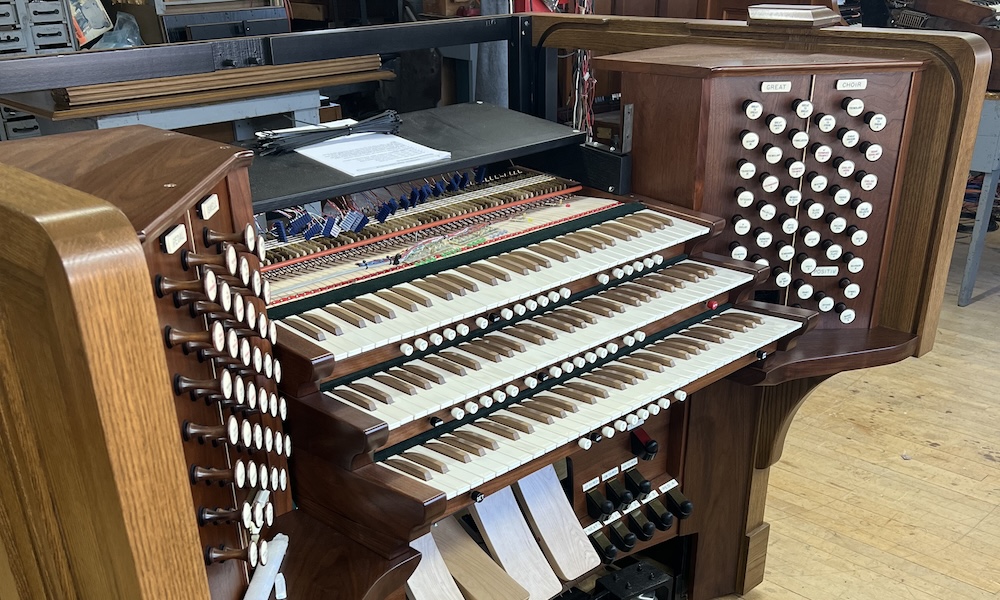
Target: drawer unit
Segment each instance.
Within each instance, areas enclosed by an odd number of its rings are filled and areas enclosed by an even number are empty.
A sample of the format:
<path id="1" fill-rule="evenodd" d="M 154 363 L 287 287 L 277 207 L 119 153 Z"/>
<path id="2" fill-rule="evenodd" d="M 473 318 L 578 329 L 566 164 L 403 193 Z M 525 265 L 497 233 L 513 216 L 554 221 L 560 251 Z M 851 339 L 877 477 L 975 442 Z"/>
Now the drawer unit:
<path id="1" fill-rule="evenodd" d="M 36 24 L 53 23 L 64 23 L 69 21 L 65 8 L 61 2 L 27 2 L 28 13 L 25 17 L 26 21 Z"/>
<path id="2" fill-rule="evenodd" d="M 16 119 L 32 117 L 33 116 L 29 113 L 5 106 L 0 105 L 0 119 L 7 121 Z"/>
<path id="3" fill-rule="evenodd" d="M 12 140 L 40 136 L 39 125 L 35 118 L 29 118 L 13 121 L 5 122 L 4 127 L 7 139 Z"/>
<path id="4" fill-rule="evenodd" d="M 31 28 L 32 39 L 33 43 L 36 48 L 58 45 L 62 46 L 69 45 L 71 42 L 66 24 L 62 23 L 35 25 Z"/>
<path id="5" fill-rule="evenodd" d="M 8 53 L 23 52 L 28 49 L 27 33 L 22 30 L 0 30 L 0 57 Z"/>
<path id="6" fill-rule="evenodd" d="M 0 2 L 0 26 L 15 26 L 19 23 L 16 5 L 10 3 Z"/>
<path id="7" fill-rule="evenodd" d="M 33 24 L 62 23 L 67 22 L 68 20 L 65 8 L 61 1 L 43 1 L 39 2 L 26 2 L 27 12 L 25 20 Z"/>

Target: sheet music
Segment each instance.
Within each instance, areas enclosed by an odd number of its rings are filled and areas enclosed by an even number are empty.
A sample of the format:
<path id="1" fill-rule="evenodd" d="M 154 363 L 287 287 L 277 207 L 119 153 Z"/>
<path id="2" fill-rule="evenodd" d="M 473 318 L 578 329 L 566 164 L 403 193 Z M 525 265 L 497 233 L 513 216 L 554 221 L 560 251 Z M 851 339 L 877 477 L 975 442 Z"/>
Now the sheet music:
<path id="1" fill-rule="evenodd" d="M 348 136 L 297 149 L 296 152 L 325 165 L 354 177 L 430 163 L 450 159 L 450 152 L 436 150 L 394 135 L 377 133 L 363 133 Z"/>

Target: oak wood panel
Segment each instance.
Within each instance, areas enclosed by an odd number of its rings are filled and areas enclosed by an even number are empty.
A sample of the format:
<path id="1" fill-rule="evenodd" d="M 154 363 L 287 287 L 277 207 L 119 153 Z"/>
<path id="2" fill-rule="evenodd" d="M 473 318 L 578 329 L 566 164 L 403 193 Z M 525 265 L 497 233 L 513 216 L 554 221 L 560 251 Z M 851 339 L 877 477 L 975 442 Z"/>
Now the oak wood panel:
<path id="1" fill-rule="evenodd" d="M 66 108 L 58 108 L 48 92 L 26 92 L 3 96 L 3 104 L 56 121 L 87 118 L 132 112 L 163 109 L 200 104 L 209 104 L 251 98 L 365 82 L 391 80 L 396 76 L 390 71 L 369 71 L 365 72 L 315 77 L 283 82 L 257 84 L 250 86 L 195 92 L 179 95 L 110 102 Z"/>
<path id="2" fill-rule="evenodd" d="M 392 558 L 407 550 L 409 542 L 427 532 L 431 524 L 444 516 L 445 495 L 441 492 L 375 464 L 348 471 L 335 466 L 328 461 L 305 451 L 297 451 L 292 465 L 296 499 L 301 510 L 384 556 Z M 375 523 L 379 529 L 371 529 Z"/>
<path id="3" fill-rule="evenodd" d="M 879 321 L 881 325 L 920 334 L 919 356 L 932 348 L 944 285 L 944 270 L 952 251 L 951 238 L 957 218 L 981 107 L 981 99 L 988 74 L 988 48 L 981 40 L 962 34 L 830 27 L 812 31 L 780 27 L 750 27 L 736 22 L 649 20 L 605 17 L 600 20 L 584 17 L 533 16 L 533 35 L 536 42 L 544 34 L 546 47 L 584 48 L 605 52 L 620 52 L 694 41 L 722 44 L 745 44 L 802 51 L 837 53 L 849 45 L 851 54 L 878 57 L 920 59 L 928 61 L 914 107 L 913 139 L 922 142 L 911 147 L 906 159 L 907 177 L 901 190 L 903 201 L 897 214 L 897 234 L 892 248 Z M 559 30 L 549 30 L 555 23 L 561 23 Z"/>
<path id="4" fill-rule="evenodd" d="M 154 386 L 136 387 L 131 395 L 171 390 L 173 378 L 179 375 L 196 380 L 216 380 L 228 366 L 197 358 L 197 352 L 165 347 L 165 326 L 198 335 L 215 319 L 193 313 L 168 294 L 155 298 L 154 276 L 198 283 L 205 269 L 188 269 L 181 261 L 181 249 L 200 255 L 219 253 L 215 244 L 209 245 L 202 232 L 207 229 L 222 233 L 242 232 L 252 217 L 248 179 L 245 168 L 251 154 L 235 148 L 149 128 L 135 128 L 53 137 L 12 145 L 5 159 L 49 180 L 101 197 L 107 210 L 95 210 L 97 199 L 77 192 L 63 203 L 41 204 L 40 212 L 51 209 L 68 231 L 75 217 L 83 231 L 124 223 L 145 260 L 138 280 L 112 277 L 93 264 L 115 265 L 117 247 L 91 244 L 89 257 L 71 259 L 85 269 L 89 286 L 128 287 L 127 293 L 142 296 L 155 311 L 150 326 L 156 343 L 149 357 L 167 368 Z M 216 402 L 198 402 L 186 393 L 174 396 L 172 416 L 158 425 L 172 431 L 170 447 L 183 450 L 184 461 L 178 469 L 168 461 L 151 471 L 157 476 L 180 477 L 188 490 L 182 494 L 163 494 L 160 501 L 172 501 L 191 526 L 199 509 L 239 509 L 264 486 L 203 485 L 189 480 L 188 466 L 229 469 L 240 459 L 275 481 L 269 495 L 278 515 L 293 508 L 287 485 L 287 458 L 268 443 L 282 433 L 275 383 L 262 366 L 243 369 L 240 381 L 251 381 L 270 403 L 272 415 L 261 409 L 246 414 L 237 408 L 238 418 L 258 430 L 266 451 L 182 437 L 184 422 L 208 427 L 225 425 L 228 414 Z M 205 581 L 205 558 L 200 556 L 206 547 L 241 549 L 249 544 L 249 534 L 233 522 L 205 525 L 198 529 L 200 540 L 186 550 L 201 564 L 199 581 Z M 208 592 L 217 600 L 238 598 L 244 594 L 249 573 L 243 561 L 231 560 L 207 564 Z M 124 427 L 121 439 L 112 438 L 133 454 L 158 456 L 160 440 L 153 436 L 148 440 Z M 133 360 L 129 349 L 95 335 L 109 361 L 118 358 L 117 370 L 147 368 L 143 362 Z M 248 349 L 264 358 L 273 352 L 270 341 L 242 326 L 241 332 Z M 94 313 L 123 311 L 116 298 L 93 297 L 89 304 Z M 258 314 L 265 314 L 265 304 L 241 283 L 232 286 Z M 126 517 L 141 508 L 131 505 L 128 482 L 120 484 L 121 511 Z M 244 247 L 239 256 L 250 273 L 259 269 L 259 260 Z M 158 176 L 130 166 L 135 159 L 158 164 Z M 69 146 L 80 152 L 78 162 L 52 160 Z M 209 215 L 196 207 L 211 194 L 218 205 Z M 83 532 L 92 524 L 74 525 L 83 513 L 71 512 L 63 518 Z M 32 296 L 29 284 L 22 299 L 44 307 L 47 302 Z M 169 247 L 163 241 L 168 232 L 181 234 Z M 127 408 L 144 416 L 147 402 Z M 100 389 L 95 383 L 79 380 L 76 387 Z M 86 287 L 73 281 L 67 297 Z M 13 184 L 27 189 L 35 181 L 26 179 Z M 59 322 L 43 314 L 34 323 Z M 22 356 L 31 356 L 30 345 L 25 345 Z M 186 164 L 193 156 L 201 161 L 195 165 Z M 119 329 L 104 327 L 121 337 Z M 236 321 L 228 321 L 225 327 L 234 328 Z M 143 546 L 141 552 L 157 552 Z M 159 408 L 158 400 L 147 400 Z M 272 533 L 264 529 L 264 540 Z"/>
<path id="5" fill-rule="evenodd" d="M 191 93 L 233 87 L 238 87 L 362 71 L 377 70 L 382 66 L 379 55 L 367 55 L 292 65 L 266 65 L 250 69 L 234 69 L 189 75 L 141 80 L 122 83 L 99 84 L 50 90 L 59 108 L 106 102 L 126 101 L 150 97 Z"/>
<path id="6" fill-rule="evenodd" d="M 11 228 L 2 264 L 3 287 L 20 291 L 4 295 L 0 323 L 4 372 L 2 408 L 5 472 L 2 536 L 20 595 L 34 598 L 208 598 L 208 592 L 179 444 L 153 304 L 148 289 L 149 274 L 133 229 L 123 215 L 105 202 L 1 164 L 0 212 Z"/>
<path id="7" fill-rule="evenodd" d="M 691 598 L 703 599 L 712 598 L 735 591 L 741 567 L 739 551 L 744 542 L 746 516 L 753 452 L 755 418 L 759 400 L 755 399 L 753 389 L 724 381 L 720 381 L 690 396 L 687 402 L 689 411 L 688 433 L 685 457 L 683 491 L 696 507 L 691 517 L 680 523 L 679 534 L 698 533 Z"/>
<path id="8" fill-rule="evenodd" d="M 774 385 L 799 378 L 829 375 L 848 369 L 866 368 L 896 362 L 912 355 L 917 347 L 917 336 L 883 327 L 877 327 L 870 330 L 814 331 L 797 338 L 795 347 L 784 353 L 772 355 L 761 365 L 755 365 L 741 371 L 733 376 L 734 380 L 750 385 Z"/>

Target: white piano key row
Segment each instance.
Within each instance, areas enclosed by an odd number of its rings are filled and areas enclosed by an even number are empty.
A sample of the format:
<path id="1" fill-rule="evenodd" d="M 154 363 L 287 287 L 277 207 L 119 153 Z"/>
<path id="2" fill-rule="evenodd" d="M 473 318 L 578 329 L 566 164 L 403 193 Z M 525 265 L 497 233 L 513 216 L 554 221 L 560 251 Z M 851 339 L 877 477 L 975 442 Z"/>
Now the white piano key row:
<path id="1" fill-rule="evenodd" d="M 445 350 L 448 355 L 480 363 L 481 369 L 469 372 L 469 376 L 457 376 L 423 359 L 407 362 L 441 377 L 446 382 L 442 385 L 432 385 L 430 389 L 417 389 L 415 394 L 407 395 L 370 377 L 361 378 L 350 383 L 362 384 L 396 400 L 391 404 L 374 403 L 375 409 L 366 411 L 385 421 L 391 430 L 438 411 L 454 407 L 465 412 L 475 412 L 477 397 L 479 406 L 487 407 L 535 386 L 528 380 L 540 371 L 556 368 L 563 372 L 569 372 L 618 351 L 618 346 L 629 346 L 644 334 L 638 329 L 674 313 L 702 303 L 753 280 L 749 274 L 720 267 L 712 267 L 716 273 L 709 278 L 662 295 L 638 306 L 625 305 L 625 313 L 615 313 L 611 318 L 590 314 L 597 322 L 571 334 L 556 330 L 541 323 L 531 322 L 533 327 L 551 332 L 556 337 L 542 345 L 529 344 L 501 330 L 488 334 L 513 343 L 525 345 L 526 350 L 494 363 L 466 350 L 460 345 Z M 327 396 L 342 403 L 335 393 L 325 392 Z M 682 261 L 680 265 L 699 265 L 693 261 Z M 354 404 L 349 406 L 365 411 Z M 633 281 L 641 284 L 642 278 Z"/>
<path id="2" fill-rule="evenodd" d="M 415 312 L 408 312 L 393 305 L 377 293 L 366 294 L 352 300 L 378 307 L 384 313 L 391 310 L 397 316 L 374 322 L 365 321 L 361 327 L 330 314 L 322 309 L 313 309 L 304 313 L 320 317 L 339 326 L 344 335 L 327 335 L 324 340 L 316 340 L 279 321 L 283 335 L 297 336 L 320 346 L 333 354 L 335 360 L 342 360 L 387 345 L 432 332 L 446 339 L 455 322 L 471 319 L 486 319 L 489 312 L 506 307 L 513 314 L 520 309 L 518 304 L 526 308 L 534 303 L 544 307 L 555 298 L 565 299 L 565 285 L 597 273 L 601 282 L 625 276 L 639 267 L 647 269 L 646 259 L 655 266 L 662 258 L 655 258 L 660 251 L 708 233 L 706 227 L 671 217 L 673 225 L 653 232 L 645 232 L 627 242 L 615 239 L 615 244 L 590 253 L 581 251 L 579 257 L 566 262 L 552 261 L 550 267 L 524 274 L 500 266 L 487 259 L 475 262 L 462 268 L 443 272 L 468 280 L 472 278 L 462 272 L 482 266 L 504 274 L 509 281 L 494 286 L 478 282 L 478 291 L 453 296 L 452 300 L 444 300 L 436 296 L 431 297 L 431 306 L 419 306 Z M 410 283 L 403 283 L 393 287 L 408 294 L 426 298 L 431 295 Z M 638 211 L 635 215 L 644 215 L 653 211 Z M 559 244 L 561 236 L 550 240 Z"/>
<path id="3" fill-rule="evenodd" d="M 657 400 L 800 329 L 800 322 L 772 316 L 754 315 L 762 317 L 763 323 L 752 329 L 676 364 L 662 373 L 650 373 L 648 378 L 621 390 L 605 386 L 607 397 L 598 399 L 596 403 L 574 402 L 578 410 L 547 424 L 532 422 L 533 432 L 520 434 L 516 441 L 480 428 L 474 423 L 459 426 L 456 431 L 472 432 L 498 446 L 498 450 L 487 450 L 484 456 L 472 455 L 469 463 L 460 462 L 418 445 L 409 451 L 431 453 L 432 457 L 450 466 L 447 473 L 434 473 L 430 480 L 426 481 L 383 463 L 379 463 L 381 467 L 438 489 L 450 500 L 567 444 L 576 442 L 593 431 L 623 431 L 628 428 L 624 417 L 644 407 L 648 412 L 650 404 L 662 407 Z M 523 420 L 519 415 L 504 409 L 492 414 Z M 755 314 L 731 309 L 722 314 Z M 595 387 L 603 387 L 598 384 L 587 383 Z"/>

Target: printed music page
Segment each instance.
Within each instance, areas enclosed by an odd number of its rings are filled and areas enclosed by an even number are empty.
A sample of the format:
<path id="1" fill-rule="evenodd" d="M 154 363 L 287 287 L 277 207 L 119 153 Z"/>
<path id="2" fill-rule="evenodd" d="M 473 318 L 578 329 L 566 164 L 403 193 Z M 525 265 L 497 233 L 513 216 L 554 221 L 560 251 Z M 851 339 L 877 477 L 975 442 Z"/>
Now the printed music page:
<path id="1" fill-rule="evenodd" d="M 394 135 L 377 133 L 360 133 L 297 149 L 296 152 L 346 174 L 355 177 L 450 159 L 450 152 L 436 150 Z"/>

